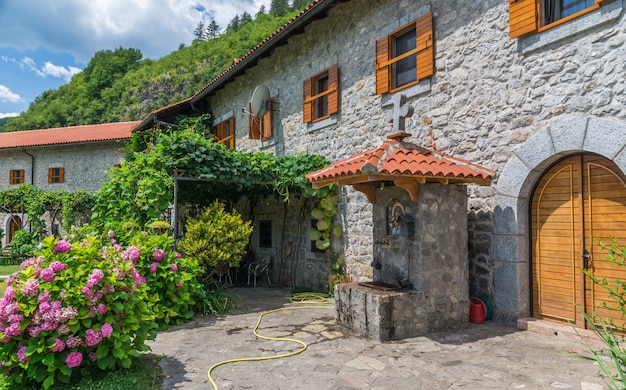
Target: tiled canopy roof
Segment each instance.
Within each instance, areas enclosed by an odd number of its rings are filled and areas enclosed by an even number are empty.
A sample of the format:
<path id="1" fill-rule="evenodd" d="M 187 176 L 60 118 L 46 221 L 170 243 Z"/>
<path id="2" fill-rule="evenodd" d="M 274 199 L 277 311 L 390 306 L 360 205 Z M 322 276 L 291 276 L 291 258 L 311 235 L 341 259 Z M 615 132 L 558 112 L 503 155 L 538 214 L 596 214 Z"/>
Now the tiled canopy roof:
<path id="1" fill-rule="evenodd" d="M 131 122 L 122 122 L 94 125 L 89 125 L 47 129 L 0 133 L 0 149 L 31 147 L 84 143 L 88 143 L 129 139 L 133 128 L 141 122 L 133 121 Z"/>
<path id="2" fill-rule="evenodd" d="M 366 183 L 390 181 L 412 188 L 415 184 L 430 181 L 445 183 L 474 183 L 482 185 L 490 185 L 496 172 L 492 170 L 459 158 L 452 157 L 441 152 L 421 147 L 402 141 L 402 138 L 411 135 L 406 133 L 399 133 L 391 136 L 379 147 L 362 152 L 332 164 L 328 167 L 308 174 L 306 178 L 312 183 L 314 188 L 319 188 L 330 184 L 349 185 L 357 186 Z"/>

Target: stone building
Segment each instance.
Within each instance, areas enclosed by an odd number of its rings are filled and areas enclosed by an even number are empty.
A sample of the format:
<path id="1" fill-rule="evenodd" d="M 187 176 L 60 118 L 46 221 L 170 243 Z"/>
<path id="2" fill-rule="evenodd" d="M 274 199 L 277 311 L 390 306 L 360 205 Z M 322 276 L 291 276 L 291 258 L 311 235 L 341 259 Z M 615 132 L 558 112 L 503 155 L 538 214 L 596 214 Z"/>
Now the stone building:
<path id="1" fill-rule="evenodd" d="M 140 122 L 121 122 L 117 123 L 3 133 L 0 133 L 0 171 L 4 178 L 0 183 L 0 191 L 8 190 L 25 183 L 47 190 L 73 190 L 96 191 L 107 178 L 107 170 L 119 163 L 123 155 L 121 150 L 124 142 L 130 138 L 132 128 Z M 15 231 L 27 223 L 27 215 L 13 215 L 0 212 L 0 227 L 5 233 L 2 242 L 2 247 L 9 244 Z M 58 223 L 56 227 L 51 226 L 50 231 L 61 229 Z"/>
<path id="2" fill-rule="evenodd" d="M 593 312 L 594 305 L 606 298 L 587 281 L 581 270 L 586 267 L 610 277 L 621 277 L 620 271 L 602 267 L 602 255 L 593 239 L 626 238 L 626 149 L 626 27 L 622 0 L 563 0 L 559 6 L 548 0 L 421 1 L 395 0 L 317 0 L 190 98 L 152 113 L 137 128 L 144 129 L 180 113 L 211 112 L 216 119 L 216 136 L 229 147 L 286 155 L 308 151 L 336 161 L 377 146 L 394 130 L 387 118 L 394 96 L 401 94 L 415 111 L 405 117 L 405 131 L 411 134 L 409 141 L 497 171 L 491 186 L 466 185 L 469 296 L 483 296 L 493 304 L 493 320 L 509 324 L 528 316 L 585 326 L 577 307 Z M 350 186 L 343 186 L 338 219 L 344 228 L 343 238 L 334 245 L 346 261 L 348 273 L 358 280 L 372 279 L 373 210 L 365 195 Z M 282 205 L 268 202 L 257 206 L 273 237 L 265 249 L 279 257 L 276 237 L 281 221 Z M 329 261 L 303 244 L 299 254 L 310 278 L 324 281 Z M 254 90 L 265 84 L 267 104 L 250 106 Z M 307 240 L 305 235 L 289 238 Z"/>

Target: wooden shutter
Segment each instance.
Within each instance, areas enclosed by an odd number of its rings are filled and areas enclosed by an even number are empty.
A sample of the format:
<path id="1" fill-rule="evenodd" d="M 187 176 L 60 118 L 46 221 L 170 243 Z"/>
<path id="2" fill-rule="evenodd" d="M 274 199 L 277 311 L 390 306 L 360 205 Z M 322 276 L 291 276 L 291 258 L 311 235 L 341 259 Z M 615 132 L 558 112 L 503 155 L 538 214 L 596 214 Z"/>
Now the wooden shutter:
<path id="1" fill-rule="evenodd" d="M 337 113 L 339 109 L 339 86 L 338 88 L 339 81 L 338 64 L 335 64 L 328 69 L 328 78 L 329 90 L 331 91 L 328 96 L 328 115 L 332 115 Z"/>
<path id="2" fill-rule="evenodd" d="M 59 183 L 64 183 L 64 169 L 65 168 L 61 167 L 59 169 Z"/>
<path id="3" fill-rule="evenodd" d="M 48 183 L 53 183 L 53 168 L 49 168 L 48 171 Z"/>
<path id="4" fill-rule="evenodd" d="M 312 93 L 313 89 L 312 90 L 313 78 L 309 78 L 304 80 L 303 87 L 303 123 L 309 123 L 313 121 L 313 107 L 314 102 L 310 98 L 312 97 Z"/>
<path id="5" fill-rule="evenodd" d="M 510 37 L 512 39 L 537 30 L 537 4 L 536 0 L 509 0 Z"/>
<path id="6" fill-rule="evenodd" d="M 249 136 L 248 134 L 249 139 L 261 139 L 261 119 L 258 118 L 251 114 L 250 115 L 251 109 L 251 103 L 249 103 L 248 106 L 248 120 Z"/>
<path id="7" fill-rule="evenodd" d="M 434 71 L 433 35 L 432 11 L 429 13 L 421 17 L 416 20 L 416 47 L 418 51 L 416 56 L 417 66 L 417 81 L 433 75 Z"/>
<path id="8" fill-rule="evenodd" d="M 388 62 L 389 58 L 389 35 L 376 41 L 376 94 L 381 94 L 389 92 L 391 84 L 391 68 Z"/>
<path id="9" fill-rule="evenodd" d="M 262 133 L 262 141 L 273 137 L 273 126 L 274 98 L 270 98 L 268 105 L 267 110 L 263 117 L 261 121 Z"/>

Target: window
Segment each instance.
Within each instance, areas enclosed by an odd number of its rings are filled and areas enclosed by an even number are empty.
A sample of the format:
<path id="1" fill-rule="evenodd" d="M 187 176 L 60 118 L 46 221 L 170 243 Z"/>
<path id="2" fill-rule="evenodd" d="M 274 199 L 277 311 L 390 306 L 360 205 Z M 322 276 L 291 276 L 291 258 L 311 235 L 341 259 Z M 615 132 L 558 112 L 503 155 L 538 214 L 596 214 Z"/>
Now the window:
<path id="1" fill-rule="evenodd" d="M 434 71 L 433 38 L 432 13 L 428 13 L 389 35 L 380 39 L 376 43 L 376 93 L 380 94 L 392 92 L 414 85 L 423 79 L 432 75 Z"/>
<path id="2" fill-rule="evenodd" d="M 338 100 L 339 90 L 338 86 L 339 80 L 338 65 L 336 64 L 329 68 L 304 81 L 303 90 L 303 122 L 308 123 L 314 122 L 328 117 L 338 112 L 339 104 Z"/>
<path id="3" fill-rule="evenodd" d="M 25 170 L 22 169 L 18 170 L 10 170 L 10 184 L 13 185 L 20 184 L 24 183 L 24 171 Z"/>
<path id="4" fill-rule="evenodd" d="M 235 137 L 234 116 L 230 116 L 230 117 L 218 123 L 215 127 L 214 131 L 214 135 L 217 141 L 222 144 L 225 145 L 226 149 L 233 149 L 235 146 Z"/>
<path id="5" fill-rule="evenodd" d="M 543 31 L 568 21 L 599 8 L 600 4 L 603 0 L 509 0 L 510 32 L 510 37 L 515 38 L 530 32 L 539 31 Z"/>
<path id="6" fill-rule="evenodd" d="M 259 221 L 259 247 L 268 248 L 272 247 L 272 221 Z"/>
<path id="7" fill-rule="evenodd" d="M 270 98 L 270 100 L 266 102 L 266 112 L 262 117 L 258 118 L 251 114 L 248 114 L 248 120 L 249 138 L 252 139 L 266 140 L 273 137 L 273 128 L 274 98 Z M 248 112 L 251 112 L 251 105 L 249 102 L 248 108 Z"/>
<path id="8" fill-rule="evenodd" d="M 54 168 L 49 168 L 48 171 L 48 183 L 64 183 L 64 168 L 60 167 L 56 167 Z"/>

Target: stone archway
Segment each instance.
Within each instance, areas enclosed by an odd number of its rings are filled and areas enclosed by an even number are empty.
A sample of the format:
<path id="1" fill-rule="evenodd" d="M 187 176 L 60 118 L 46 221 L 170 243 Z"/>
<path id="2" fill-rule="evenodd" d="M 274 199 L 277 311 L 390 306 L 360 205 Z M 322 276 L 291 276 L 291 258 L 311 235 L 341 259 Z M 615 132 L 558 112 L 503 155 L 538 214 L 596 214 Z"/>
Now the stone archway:
<path id="1" fill-rule="evenodd" d="M 614 161 L 622 171 L 626 173 L 626 123 L 622 121 L 578 115 L 564 115 L 552 119 L 547 127 L 535 133 L 513 154 L 497 179 L 496 194 L 494 198 L 494 231 L 491 254 L 494 262 L 494 320 L 513 325 L 521 318 L 529 316 L 531 312 L 530 301 L 529 208 L 530 198 L 535 184 L 547 168 L 557 160 L 570 154 L 584 152 L 595 153 Z"/>

